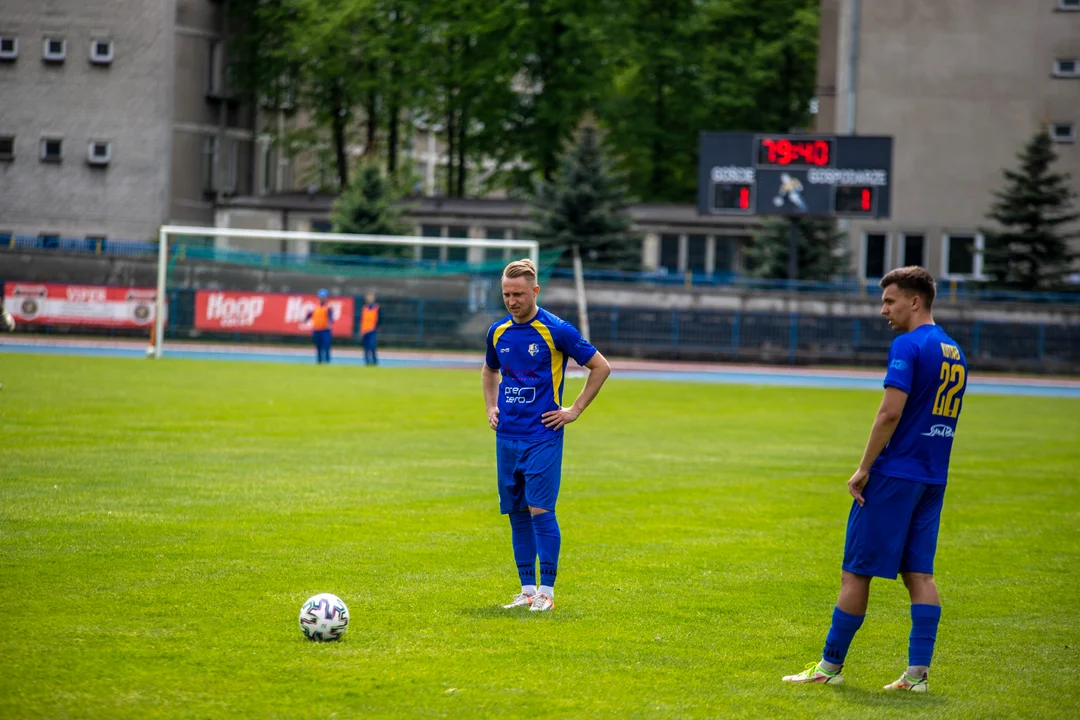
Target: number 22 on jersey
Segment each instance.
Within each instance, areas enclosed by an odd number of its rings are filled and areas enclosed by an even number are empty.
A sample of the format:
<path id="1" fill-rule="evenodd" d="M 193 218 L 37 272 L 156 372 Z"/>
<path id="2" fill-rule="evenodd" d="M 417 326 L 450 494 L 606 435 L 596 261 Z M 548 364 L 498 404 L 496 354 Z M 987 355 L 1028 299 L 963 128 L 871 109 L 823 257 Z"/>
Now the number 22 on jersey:
<path id="1" fill-rule="evenodd" d="M 961 363 L 950 363 L 947 359 L 960 360 L 959 350 L 956 346 L 941 342 L 942 353 L 947 360 L 943 361 L 941 367 L 939 375 L 940 384 L 937 390 L 932 414 L 956 419 L 960 409 L 961 399 L 954 397 L 965 387 L 965 369 Z"/>

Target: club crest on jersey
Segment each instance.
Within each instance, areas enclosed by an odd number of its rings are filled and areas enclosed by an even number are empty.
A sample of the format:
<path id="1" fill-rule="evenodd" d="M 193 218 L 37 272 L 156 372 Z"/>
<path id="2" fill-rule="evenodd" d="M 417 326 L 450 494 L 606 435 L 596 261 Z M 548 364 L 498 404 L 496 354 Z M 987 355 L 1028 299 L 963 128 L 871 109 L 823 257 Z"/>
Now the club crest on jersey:
<path id="1" fill-rule="evenodd" d="M 528 351 L 531 356 L 535 356 L 539 351 L 539 346 L 535 343 L 531 343 L 528 348 Z"/>

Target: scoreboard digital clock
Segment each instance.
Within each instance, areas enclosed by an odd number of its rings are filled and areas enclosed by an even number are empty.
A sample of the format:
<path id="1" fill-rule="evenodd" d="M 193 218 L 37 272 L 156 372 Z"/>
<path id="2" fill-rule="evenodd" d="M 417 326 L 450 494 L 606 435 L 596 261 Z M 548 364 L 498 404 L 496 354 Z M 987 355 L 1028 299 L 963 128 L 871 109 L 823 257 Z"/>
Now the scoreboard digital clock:
<path id="1" fill-rule="evenodd" d="M 886 218 L 890 214 L 892 138 L 875 136 L 785 135 L 742 133 L 702 133 L 700 142 L 698 209 L 701 214 L 792 215 Z"/>

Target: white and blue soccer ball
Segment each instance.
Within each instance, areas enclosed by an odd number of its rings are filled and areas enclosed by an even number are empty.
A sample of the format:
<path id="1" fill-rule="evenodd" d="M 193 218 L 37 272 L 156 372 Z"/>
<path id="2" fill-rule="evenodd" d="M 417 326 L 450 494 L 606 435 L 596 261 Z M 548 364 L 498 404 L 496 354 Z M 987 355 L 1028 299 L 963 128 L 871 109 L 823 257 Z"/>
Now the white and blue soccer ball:
<path id="1" fill-rule="evenodd" d="M 12 315 L 5 310 L 5 311 L 0 312 L 0 330 L 10 332 L 14 330 L 16 325 L 15 321 Z"/>
<path id="2" fill-rule="evenodd" d="M 302 631 L 309 640 L 316 641 L 330 641 L 339 639 L 344 635 L 349 623 L 349 612 L 344 602 L 338 597 L 329 593 L 321 593 L 308 599 L 302 606 L 299 616 L 299 624 Z"/>

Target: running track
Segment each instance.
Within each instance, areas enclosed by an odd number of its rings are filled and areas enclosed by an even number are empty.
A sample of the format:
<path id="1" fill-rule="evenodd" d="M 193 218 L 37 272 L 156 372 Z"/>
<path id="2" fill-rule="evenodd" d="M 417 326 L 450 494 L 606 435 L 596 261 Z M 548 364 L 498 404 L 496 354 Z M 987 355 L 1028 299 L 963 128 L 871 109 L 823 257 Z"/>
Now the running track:
<path id="1" fill-rule="evenodd" d="M 612 366 L 619 379 L 629 379 L 799 387 L 808 388 L 880 390 L 883 371 L 751 365 L 665 362 L 612 359 Z M 145 357 L 146 345 L 141 341 L 118 340 L 60 339 L 36 336 L 18 337 L 0 337 L 0 354 L 11 353 L 128 358 Z M 166 358 L 307 364 L 313 363 L 313 352 L 305 347 L 275 347 L 235 344 L 214 344 L 172 341 L 165 346 Z M 968 391 L 979 394 L 1073 398 L 1080 399 L 1080 380 L 1071 379 L 988 375 L 976 375 L 969 378 Z M 483 360 L 481 354 L 402 351 L 380 352 L 380 364 L 389 367 L 413 367 L 478 369 Z M 346 348 L 333 350 L 334 364 L 352 366 L 363 364 L 363 351 L 358 349 Z"/>

